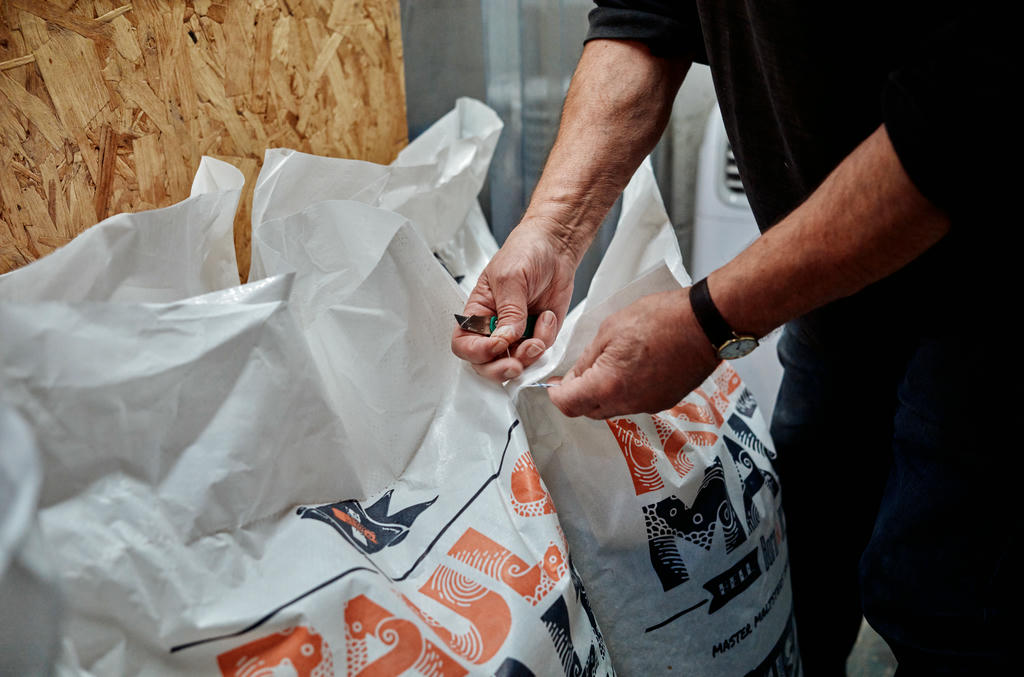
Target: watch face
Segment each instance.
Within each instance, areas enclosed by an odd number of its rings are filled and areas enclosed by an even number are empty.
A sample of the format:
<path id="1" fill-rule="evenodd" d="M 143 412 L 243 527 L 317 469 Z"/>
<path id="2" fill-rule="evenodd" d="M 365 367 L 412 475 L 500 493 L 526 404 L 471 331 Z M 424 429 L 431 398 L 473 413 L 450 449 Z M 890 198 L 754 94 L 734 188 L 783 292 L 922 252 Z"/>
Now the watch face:
<path id="1" fill-rule="evenodd" d="M 752 337 L 739 337 L 728 341 L 719 348 L 718 353 L 720 358 L 728 360 L 735 359 L 745 356 L 752 352 L 758 345 L 757 339 Z"/>

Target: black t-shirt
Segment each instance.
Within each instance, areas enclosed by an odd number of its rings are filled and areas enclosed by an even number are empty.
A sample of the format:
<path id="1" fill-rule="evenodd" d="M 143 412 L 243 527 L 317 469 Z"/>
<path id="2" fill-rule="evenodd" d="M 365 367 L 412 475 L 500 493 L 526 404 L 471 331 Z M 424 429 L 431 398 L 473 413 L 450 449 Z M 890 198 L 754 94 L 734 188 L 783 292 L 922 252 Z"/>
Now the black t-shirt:
<path id="1" fill-rule="evenodd" d="M 1004 152 L 992 126 L 1007 118 L 1009 92 L 1020 86 L 1019 58 L 1010 54 L 1008 25 L 1015 24 L 1005 13 L 964 8 L 964 4 L 938 0 L 835 2 L 784 0 L 696 0 L 597 0 L 588 37 L 639 40 L 660 56 L 692 58 L 711 67 L 726 127 L 760 227 L 769 227 L 800 203 L 855 146 L 884 122 L 905 168 L 925 195 L 955 216 L 973 211 L 973 199 L 991 183 L 977 181 Z"/>
<path id="2" fill-rule="evenodd" d="M 884 123 L 904 168 L 922 193 L 951 216 L 954 234 L 874 294 L 897 315 L 909 305 L 935 305 L 927 315 L 941 312 L 941 296 L 950 292 L 964 269 L 984 273 L 979 257 L 989 256 L 993 233 L 1007 238 L 1012 202 L 1005 185 L 1021 175 L 1008 158 L 1020 152 L 1020 123 L 1010 104 L 1010 93 L 1021 85 L 1019 58 L 1010 54 L 1010 26 L 1019 26 L 1005 11 L 943 0 L 865 0 L 855 3 L 814 0 L 597 0 L 587 39 L 604 38 L 640 40 L 656 55 L 691 59 L 710 66 L 725 124 L 755 216 L 762 230 L 771 226 L 800 204 L 857 145 Z"/>

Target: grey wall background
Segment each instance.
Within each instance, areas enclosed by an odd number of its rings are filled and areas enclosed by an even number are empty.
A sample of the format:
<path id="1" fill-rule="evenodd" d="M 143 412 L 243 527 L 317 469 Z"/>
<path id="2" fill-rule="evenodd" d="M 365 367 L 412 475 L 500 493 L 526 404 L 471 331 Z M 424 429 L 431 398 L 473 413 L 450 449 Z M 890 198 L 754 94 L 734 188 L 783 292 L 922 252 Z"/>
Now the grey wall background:
<path id="1" fill-rule="evenodd" d="M 556 133 L 565 91 L 580 54 L 592 3 L 588 0 L 400 0 L 409 132 L 412 139 L 453 107 L 456 97 L 470 96 L 487 102 L 503 118 L 505 126 L 481 201 L 499 244 L 520 219 Z M 696 65 L 690 71 L 676 101 L 671 123 L 652 158 L 661 191 L 687 261 L 691 251 L 697 160 L 705 122 L 716 100 L 707 67 Z M 584 295 L 594 268 L 611 236 L 615 215 L 614 210 L 577 275 L 577 296 Z"/>
<path id="2" fill-rule="evenodd" d="M 482 100 L 486 99 L 481 8 L 481 0 L 401 0 L 400 4 L 405 73 L 408 126 L 412 139 L 453 108 L 456 99 L 461 96 L 468 96 Z"/>

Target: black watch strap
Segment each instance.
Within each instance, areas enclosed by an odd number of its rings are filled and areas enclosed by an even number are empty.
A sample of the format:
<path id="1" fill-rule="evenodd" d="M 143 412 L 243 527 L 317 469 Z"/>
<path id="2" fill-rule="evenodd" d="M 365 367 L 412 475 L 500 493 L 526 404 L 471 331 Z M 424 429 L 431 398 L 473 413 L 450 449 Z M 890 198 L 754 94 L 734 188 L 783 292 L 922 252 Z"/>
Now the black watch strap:
<path id="1" fill-rule="evenodd" d="M 689 294 L 689 298 L 694 315 L 716 352 L 728 341 L 736 338 L 736 335 L 718 310 L 711 298 L 706 277 L 691 286 Z"/>

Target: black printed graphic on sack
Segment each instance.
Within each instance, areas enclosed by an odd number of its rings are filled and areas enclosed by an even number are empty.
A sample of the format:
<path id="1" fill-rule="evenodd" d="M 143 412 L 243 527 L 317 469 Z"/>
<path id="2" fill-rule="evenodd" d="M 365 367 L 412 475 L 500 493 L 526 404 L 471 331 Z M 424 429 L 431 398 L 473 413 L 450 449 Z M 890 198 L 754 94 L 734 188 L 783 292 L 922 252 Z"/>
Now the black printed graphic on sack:
<path id="1" fill-rule="evenodd" d="M 776 456 L 775 452 L 764 444 L 760 438 L 752 431 L 748 425 L 741 417 L 736 414 L 732 414 L 728 420 L 728 425 L 735 434 L 740 443 L 745 447 L 760 455 L 774 460 Z"/>
<path id="2" fill-rule="evenodd" d="M 516 659 L 509 657 L 504 660 L 495 673 L 495 677 L 535 677 L 534 673 L 526 666 Z"/>
<path id="3" fill-rule="evenodd" d="M 415 519 L 436 501 L 437 497 L 429 501 L 412 505 L 389 515 L 391 497 L 394 490 L 389 490 L 371 506 L 364 509 L 358 500 L 347 500 L 315 507 L 300 507 L 296 513 L 302 518 L 312 518 L 326 523 L 334 528 L 354 546 L 366 554 L 374 554 L 386 547 L 398 544 L 405 538 Z"/>
<path id="4" fill-rule="evenodd" d="M 743 494 L 744 514 L 748 531 L 753 532 L 760 522 L 761 516 L 754 503 L 753 499 L 763 486 L 767 485 L 773 496 L 777 496 L 779 492 L 779 485 L 773 474 L 758 467 L 755 463 L 749 450 L 745 448 L 728 436 L 723 436 L 724 440 L 732 458 L 743 488 Z"/>
<path id="5" fill-rule="evenodd" d="M 599 658 L 602 662 L 606 657 L 606 647 L 604 639 L 598 625 L 582 580 L 570 555 L 569 562 L 569 570 L 574 591 L 578 602 L 582 607 L 586 615 L 593 635 L 598 648 Z"/>
<path id="6" fill-rule="evenodd" d="M 758 560 L 758 548 L 755 547 L 737 563 L 725 571 L 706 582 L 703 587 L 712 594 L 712 599 L 707 613 L 712 614 L 747 589 L 760 577 L 762 572 Z"/>
<path id="7" fill-rule="evenodd" d="M 671 496 L 643 508 L 652 565 L 665 591 L 669 590 L 689 580 L 690 576 L 677 539 L 681 539 L 710 551 L 716 533 L 720 533 L 725 542 L 726 552 L 730 553 L 743 544 L 747 536 L 728 497 L 721 458 L 717 460 L 706 468 L 703 480 L 692 505 L 688 507 L 677 497 Z"/>
<path id="8" fill-rule="evenodd" d="M 585 666 L 581 661 L 572 641 L 568 609 L 564 597 L 558 596 L 554 602 L 544 613 L 541 618 L 551 637 L 563 668 L 564 674 L 568 677 L 591 677 L 596 674 L 599 662 L 598 651 L 594 643 L 590 645 Z"/>
<path id="9" fill-rule="evenodd" d="M 572 640 L 568 607 L 563 596 L 558 596 L 540 618 L 548 630 L 566 677 L 588 677 L 596 674 L 598 667 L 607 657 L 604 641 L 591 608 L 582 580 L 570 559 L 569 570 L 577 603 L 583 608 L 589 623 L 592 639 L 588 650 L 586 664 L 582 663 Z"/>
<path id="10" fill-rule="evenodd" d="M 747 388 L 745 386 L 737 401 L 736 406 L 737 411 L 748 418 L 752 417 L 754 412 L 757 408 L 757 404 L 752 392 Z"/>

